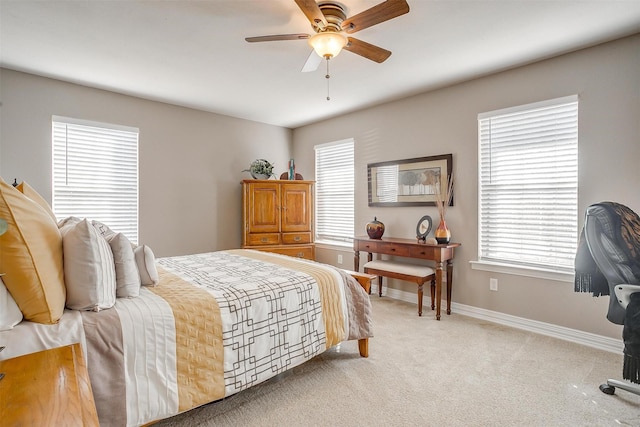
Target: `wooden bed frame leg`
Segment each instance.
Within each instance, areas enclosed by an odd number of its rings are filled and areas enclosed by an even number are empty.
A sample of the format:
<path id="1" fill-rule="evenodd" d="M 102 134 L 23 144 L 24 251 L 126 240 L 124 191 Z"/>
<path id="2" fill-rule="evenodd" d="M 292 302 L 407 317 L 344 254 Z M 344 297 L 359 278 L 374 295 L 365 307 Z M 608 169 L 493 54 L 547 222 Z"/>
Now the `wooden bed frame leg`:
<path id="1" fill-rule="evenodd" d="M 358 342 L 359 352 L 361 356 L 362 357 L 367 358 L 369 354 L 368 351 L 368 338 L 363 338 L 365 339 L 359 339 Z"/>
<path id="2" fill-rule="evenodd" d="M 371 288 L 371 281 L 377 277 L 373 274 L 354 272 L 356 271 L 344 270 L 349 274 L 355 278 L 368 294 L 370 294 Z M 369 354 L 368 343 L 368 338 L 358 339 L 359 354 L 360 352 L 361 357 L 367 358 Z M 358 266 L 358 252 L 356 252 L 356 261 L 355 265 Z M 379 284 L 381 290 L 381 277 Z"/>

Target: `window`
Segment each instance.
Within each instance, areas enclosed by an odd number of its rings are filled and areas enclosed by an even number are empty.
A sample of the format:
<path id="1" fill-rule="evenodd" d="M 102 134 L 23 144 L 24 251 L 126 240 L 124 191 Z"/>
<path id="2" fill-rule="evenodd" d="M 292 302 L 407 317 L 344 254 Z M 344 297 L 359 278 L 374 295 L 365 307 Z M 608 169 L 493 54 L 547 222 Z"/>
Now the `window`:
<path id="1" fill-rule="evenodd" d="M 315 146 L 316 194 L 316 240 L 338 242 L 352 242 L 354 234 L 354 139 L 324 144 Z"/>
<path id="2" fill-rule="evenodd" d="M 578 96 L 572 96 L 479 115 L 479 262 L 497 263 L 540 270 L 549 270 L 562 273 L 572 273 L 577 244 L 578 124 Z"/>
<path id="3" fill-rule="evenodd" d="M 53 211 L 59 219 L 71 216 L 101 221 L 115 231 L 124 233 L 132 242 L 138 242 L 138 129 L 53 116 Z"/>

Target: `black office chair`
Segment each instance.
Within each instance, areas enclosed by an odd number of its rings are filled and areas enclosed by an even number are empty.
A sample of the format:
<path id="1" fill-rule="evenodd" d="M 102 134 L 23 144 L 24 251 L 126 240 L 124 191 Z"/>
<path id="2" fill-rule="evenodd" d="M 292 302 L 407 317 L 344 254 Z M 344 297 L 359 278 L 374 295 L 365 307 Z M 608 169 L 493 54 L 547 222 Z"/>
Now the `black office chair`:
<path id="1" fill-rule="evenodd" d="M 584 230 L 584 238 L 592 259 L 585 263 L 584 252 L 582 259 L 582 267 L 590 262 L 595 263 L 595 268 L 586 275 L 589 289 L 596 295 L 609 295 L 610 299 L 607 318 L 611 322 L 623 325 L 624 359 L 623 378 L 631 382 L 608 379 L 606 384 L 600 385 L 600 390 L 607 394 L 614 394 L 616 387 L 640 395 L 640 217 L 626 206 L 611 202 L 604 202 L 589 206 L 586 211 Z M 578 277 L 579 258 L 581 254 L 579 247 L 576 259 L 576 280 L 584 280 L 585 276 Z"/>

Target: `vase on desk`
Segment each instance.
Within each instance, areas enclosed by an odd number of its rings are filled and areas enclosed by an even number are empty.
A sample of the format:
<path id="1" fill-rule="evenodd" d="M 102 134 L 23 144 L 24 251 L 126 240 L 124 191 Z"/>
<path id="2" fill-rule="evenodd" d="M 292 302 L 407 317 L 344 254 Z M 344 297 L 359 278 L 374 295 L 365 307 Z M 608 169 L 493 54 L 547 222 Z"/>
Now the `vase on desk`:
<path id="1" fill-rule="evenodd" d="M 451 240 L 451 233 L 446 224 L 444 218 L 441 218 L 438 226 L 434 233 L 436 240 L 439 244 L 448 244 Z"/>
<path id="2" fill-rule="evenodd" d="M 377 220 L 377 217 L 374 217 L 374 220 L 366 225 L 366 229 L 367 233 L 371 239 L 381 239 L 385 231 L 385 227 L 383 223 Z"/>

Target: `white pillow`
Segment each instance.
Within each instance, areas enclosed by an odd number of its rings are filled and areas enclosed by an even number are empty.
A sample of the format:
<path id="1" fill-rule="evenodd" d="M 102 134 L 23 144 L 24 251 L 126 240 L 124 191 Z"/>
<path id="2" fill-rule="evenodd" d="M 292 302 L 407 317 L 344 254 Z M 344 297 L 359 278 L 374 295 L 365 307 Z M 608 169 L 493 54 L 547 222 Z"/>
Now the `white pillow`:
<path id="1" fill-rule="evenodd" d="M 22 321 L 23 317 L 22 313 L 0 277 L 0 331 L 9 330 Z"/>
<path id="2" fill-rule="evenodd" d="M 111 249 L 115 263 L 116 281 L 116 297 L 121 298 L 129 298 L 138 297 L 140 292 L 141 280 L 135 258 L 131 243 L 127 237 L 121 233 L 117 233 L 107 239 Z"/>
<path id="3" fill-rule="evenodd" d="M 63 226 L 60 231 L 62 235 L 64 260 L 64 275 L 67 292 L 66 305 L 69 309 L 98 311 L 114 306 L 116 297 L 116 283 L 115 266 L 112 252 L 108 243 L 88 220 L 85 219 L 74 224 Z"/>
<path id="4" fill-rule="evenodd" d="M 136 262 L 139 272 L 142 285 L 149 286 L 154 286 L 160 281 L 155 263 L 155 257 L 151 249 L 145 245 L 139 245 L 134 251 Z"/>
<path id="5" fill-rule="evenodd" d="M 81 219 L 73 216 L 71 216 L 58 221 L 57 224 L 58 228 L 61 229 L 66 226 L 70 226 L 76 224 L 81 221 Z"/>
<path id="6" fill-rule="evenodd" d="M 106 225 L 98 221 L 94 220 L 91 221 L 92 224 L 104 238 L 108 240 L 114 236 L 117 233 L 112 230 Z"/>

